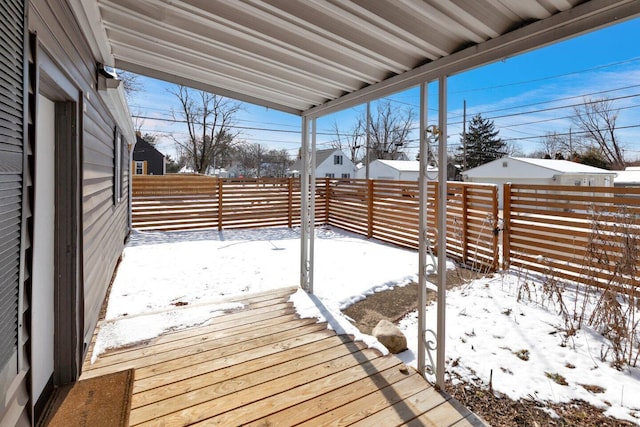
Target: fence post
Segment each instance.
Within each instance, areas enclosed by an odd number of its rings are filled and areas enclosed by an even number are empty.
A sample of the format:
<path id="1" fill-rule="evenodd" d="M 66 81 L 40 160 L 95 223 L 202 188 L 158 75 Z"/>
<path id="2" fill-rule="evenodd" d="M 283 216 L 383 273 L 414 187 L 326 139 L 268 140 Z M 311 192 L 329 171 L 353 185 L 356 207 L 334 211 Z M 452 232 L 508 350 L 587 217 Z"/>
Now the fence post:
<path id="1" fill-rule="evenodd" d="M 326 177 L 325 178 L 325 224 L 328 225 L 329 223 L 330 201 L 331 194 L 330 189 L 330 178 Z"/>
<path id="2" fill-rule="evenodd" d="M 503 231 L 502 229 L 503 237 L 503 253 L 502 260 L 503 258 L 502 269 L 504 270 L 508 269 L 510 264 L 510 236 L 509 236 L 511 212 L 511 183 L 504 183 L 503 186 Z"/>
<path id="3" fill-rule="evenodd" d="M 370 179 L 367 181 L 368 205 L 368 214 L 367 235 L 368 239 L 373 237 L 373 223 L 374 219 L 373 215 L 374 187 L 374 180 Z"/>
<path id="4" fill-rule="evenodd" d="M 467 217 L 468 210 L 467 187 L 467 183 L 462 183 L 462 232 L 462 256 L 463 264 L 467 265 L 468 257 L 468 224 Z"/>
<path id="5" fill-rule="evenodd" d="M 223 212 L 223 184 L 222 179 L 218 178 L 217 180 L 218 194 L 218 231 L 222 230 Z"/>
<path id="6" fill-rule="evenodd" d="M 293 223 L 293 178 L 289 177 L 287 181 L 288 187 L 288 227 L 292 229 Z"/>
<path id="7" fill-rule="evenodd" d="M 498 196 L 498 187 L 494 186 L 492 194 L 492 203 L 493 209 L 492 213 L 493 219 L 492 226 L 493 224 L 493 239 L 492 243 L 493 259 L 492 267 L 494 272 L 498 270 L 499 266 L 499 234 L 500 230 L 499 225 L 499 212 L 498 207 L 499 203 Z"/>

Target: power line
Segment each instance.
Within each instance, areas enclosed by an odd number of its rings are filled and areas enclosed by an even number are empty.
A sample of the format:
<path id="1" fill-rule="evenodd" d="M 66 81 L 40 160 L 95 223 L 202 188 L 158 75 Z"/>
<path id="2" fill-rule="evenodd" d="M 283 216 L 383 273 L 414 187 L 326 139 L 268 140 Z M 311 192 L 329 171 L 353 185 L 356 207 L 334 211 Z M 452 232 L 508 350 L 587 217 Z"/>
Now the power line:
<path id="1" fill-rule="evenodd" d="M 555 78 L 565 77 L 597 70 L 621 65 L 633 62 L 640 61 L 640 57 L 636 57 L 629 59 L 613 63 L 598 66 L 586 69 L 560 74 L 524 81 L 508 83 L 492 86 L 482 88 L 470 89 L 464 91 L 450 92 L 455 94 L 475 92 L 487 90 L 492 90 L 507 87 L 521 85 L 543 81 L 557 79 Z"/>
<path id="2" fill-rule="evenodd" d="M 548 101 L 544 101 L 506 108 L 485 111 L 484 113 L 496 112 L 544 104 L 602 94 L 639 87 L 639 84 L 595 92 L 587 94 L 560 98 Z M 486 117 L 492 120 L 560 110 L 568 108 L 573 108 L 586 104 L 582 102 L 579 103 L 518 112 L 515 113 Z M 300 130 L 279 129 L 245 126 L 231 126 L 235 129 L 248 130 L 266 132 L 287 133 L 300 135 Z M 529 122 L 519 123 L 503 126 L 500 128 L 509 129 L 513 132 L 521 133 L 525 132 L 512 129 L 515 127 L 571 118 L 576 116 L 574 115 L 557 117 Z M 163 121 L 173 123 L 188 123 L 184 120 L 151 117 L 139 115 L 133 115 L 134 118 Z M 320 131 L 317 135 L 334 137 L 338 136 L 351 137 L 358 136 L 354 133 L 334 132 Z M 640 96 L 640 92 L 635 94 L 625 95 L 607 99 L 613 101 L 624 99 L 628 99 Z M 509 141 L 525 140 L 539 138 L 544 136 L 531 135 L 526 137 L 508 138 L 503 139 Z M 260 139 L 266 142 L 293 144 L 298 144 L 298 141 L 269 140 Z M 634 108 L 638 107 L 638 105 L 616 108 L 620 110 Z M 462 124 L 462 122 L 452 122 L 447 125 L 452 126 Z M 150 132 L 172 134 L 172 132 L 164 131 L 152 131 Z M 617 129 L 635 128 L 639 126 L 618 127 Z M 410 131 L 418 130 L 418 127 L 411 127 Z M 323 144 L 330 144 L 334 141 L 330 141 Z M 392 99 L 389 100 L 399 102 Z"/>
<path id="3" fill-rule="evenodd" d="M 495 119 L 519 116 L 536 113 L 545 112 L 578 107 L 584 105 L 600 102 L 600 100 L 592 100 L 594 101 L 584 102 L 554 107 L 542 108 L 544 109 L 531 110 L 520 112 L 502 115 L 494 116 L 487 117 L 487 119 L 495 120 Z M 626 95 L 607 99 L 607 101 L 613 101 L 632 98 L 640 96 L 640 93 L 630 95 Z"/>
<path id="4" fill-rule="evenodd" d="M 541 123 L 554 121 L 572 119 L 578 116 L 574 114 L 572 115 L 555 117 L 527 122 L 501 126 L 500 129 L 505 129 L 515 127 L 528 125 Z M 636 108 L 640 107 L 640 104 L 636 104 L 629 106 L 616 108 L 615 110 L 618 111 Z"/>
<path id="5" fill-rule="evenodd" d="M 602 94 L 635 88 L 640 86 L 640 84 L 623 87 L 605 90 L 584 94 L 571 96 L 567 97 L 559 98 L 547 101 L 543 101 L 527 104 L 510 107 L 506 107 L 498 109 L 484 111 L 483 114 L 493 113 L 495 112 L 506 111 L 514 109 L 522 108 L 556 102 L 573 99 L 589 97 Z"/>
<path id="6" fill-rule="evenodd" d="M 585 131 L 570 131 L 572 132 L 558 133 L 554 133 L 555 136 L 564 136 L 584 134 L 588 134 L 591 132 Z M 548 135 L 537 135 L 539 136 L 531 137 L 507 138 L 502 138 L 503 141 L 511 141 L 526 140 L 534 138 L 543 138 Z M 640 128 L 640 124 L 636 125 L 632 125 L 616 127 L 615 129 L 618 130 L 627 129 Z M 606 129 L 596 129 L 599 131 L 606 131 Z"/>

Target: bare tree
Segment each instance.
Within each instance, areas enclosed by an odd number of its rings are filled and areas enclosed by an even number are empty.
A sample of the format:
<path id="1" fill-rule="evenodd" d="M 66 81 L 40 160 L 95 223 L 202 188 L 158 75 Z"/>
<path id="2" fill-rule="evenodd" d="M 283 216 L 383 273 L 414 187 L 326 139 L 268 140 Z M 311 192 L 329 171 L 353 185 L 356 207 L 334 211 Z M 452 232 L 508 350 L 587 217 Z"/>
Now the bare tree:
<path id="1" fill-rule="evenodd" d="M 184 86 L 180 85 L 173 89 L 168 91 L 178 98 L 181 108 L 180 115 L 187 125 L 188 133 L 188 140 L 182 140 L 172 137 L 174 141 L 179 147 L 181 152 L 187 159 L 194 171 L 198 173 L 206 173 L 209 168 L 223 167 L 230 158 L 230 150 L 242 142 L 238 138 L 239 132 L 233 130 L 235 116 L 240 108 L 240 104 L 229 99 L 203 91 L 190 89 Z"/>
<path id="2" fill-rule="evenodd" d="M 563 135 L 560 135 L 556 132 L 548 132 L 540 143 L 542 146 L 541 153 L 543 157 L 551 159 L 565 159 L 569 158 L 573 150 L 569 138 Z"/>
<path id="3" fill-rule="evenodd" d="M 391 101 L 387 100 L 381 100 L 377 105 L 375 117 L 371 117 L 370 140 L 370 160 L 379 159 L 398 159 L 403 153 L 403 147 L 408 143 L 408 137 L 412 127 L 414 119 L 414 114 L 412 108 L 404 109 L 396 109 L 392 107 Z"/>
<path id="4" fill-rule="evenodd" d="M 613 103 L 609 98 L 602 98 L 593 100 L 587 97 L 582 105 L 574 108 L 575 112 L 574 122 L 583 132 L 587 141 L 591 143 L 591 146 L 597 148 L 614 169 L 624 169 L 625 163 L 623 149 L 616 136 L 616 123 L 618 116 L 619 110 L 614 108 Z"/>
<path id="5" fill-rule="evenodd" d="M 241 174 L 245 176 L 266 177 L 285 177 L 288 169 L 292 163 L 286 150 L 278 150 L 272 149 L 267 151 L 261 144 L 248 144 L 236 148 L 235 151 L 234 159 Z"/>
<path id="6" fill-rule="evenodd" d="M 359 116 L 353 125 L 346 133 L 339 131 L 338 124 L 334 122 L 334 131 L 337 139 L 331 143 L 332 147 L 349 153 L 349 157 L 354 164 L 360 160 L 360 154 L 366 143 L 366 134 L 365 129 L 366 125 L 366 121 L 363 116 Z"/>
<path id="7" fill-rule="evenodd" d="M 118 79 L 121 81 L 126 94 L 130 95 L 133 93 L 138 92 L 143 90 L 143 84 L 139 80 L 139 75 L 130 72 L 119 70 L 117 72 Z"/>
<path id="8" fill-rule="evenodd" d="M 248 152 L 248 159 L 249 157 L 251 167 L 254 169 L 256 177 L 262 177 L 262 168 L 264 161 L 265 163 L 266 152 L 265 148 L 260 144 L 252 144 L 246 147 L 246 151 Z"/>
<path id="9" fill-rule="evenodd" d="M 157 135 L 145 132 L 144 134 L 139 134 L 141 139 L 153 146 L 157 145 L 159 141 Z"/>
<path id="10" fill-rule="evenodd" d="M 277 150 L 273 149 L 268 151 L 267 155 L 266 172 L 263 176 L 280 177 L 285 177 L 289 168 L 293 163 L 286 149 Z"/>

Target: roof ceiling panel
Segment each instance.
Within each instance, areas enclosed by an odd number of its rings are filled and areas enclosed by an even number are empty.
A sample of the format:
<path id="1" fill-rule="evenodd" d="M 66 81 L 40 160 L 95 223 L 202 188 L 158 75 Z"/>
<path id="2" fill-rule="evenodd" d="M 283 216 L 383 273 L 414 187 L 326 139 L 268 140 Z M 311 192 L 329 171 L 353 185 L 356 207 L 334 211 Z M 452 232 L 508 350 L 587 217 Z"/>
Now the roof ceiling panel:
<path id="1" fill-rule="evenodd" d="M 531 49 L 624 19 L 640 15 L 640 2 L 635 0 L 208 0 L 69 0 L 86 32 L 92 34 L 96 57 L 109 65 L 208 90 L 227 96 L 298 114 L 315 114 L 400 90 L 416 83 L 416 79 L 450 74 Z"/>

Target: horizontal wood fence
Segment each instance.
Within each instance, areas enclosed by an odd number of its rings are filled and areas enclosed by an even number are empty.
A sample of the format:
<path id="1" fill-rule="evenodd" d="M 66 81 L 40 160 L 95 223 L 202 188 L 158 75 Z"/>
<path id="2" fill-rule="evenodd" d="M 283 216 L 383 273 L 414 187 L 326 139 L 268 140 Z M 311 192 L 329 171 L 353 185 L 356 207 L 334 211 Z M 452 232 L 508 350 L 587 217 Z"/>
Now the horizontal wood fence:
<path id="1" fill-rule="evenodd" d="M 144 230 L 179 230 L 209 228 L 227 229 L 240 228 L 254 228 L 276 226 L 286 226 L 291 227 L 300 225 L 300 180 L 287 178 L 235 179 L 220 179 L 215 177 L 196 175 L 169 174 L 161 176 L 133 176 L 132 211 L 133 228 Z M 316 221 L 319 225 L 325 222 L 325 201 L 320 197 L 316 202 Z"/>
<path id="2" fill-rule="evenodd" d="M 640 282 L 640 188 L 545 186 L 506 184 L 504 192 L 503 268 L 516 267 L 600 287 L 611 287 L 627 293 Z M 133 176 L 133 226 L 138 229 L 177 230 L 204 228 L 226 229 L 300 225 L 300 184 L 298 179 L 219 179 L 205 176 L 165 175 L 165 176 Z M 317 179 L 315 203 L 316 224 L 329 224 L 358 234 L 414 249 L 418 247 L 419 204 L 417 181 Z M 447 255 L 477 270 L 495 271 L 498 267 L 498 218 L 497 187 L 493 185 L 449 182 L 447 186 Z M 427 195 L 428 235 L 435 253 L 437 240 L 436 213 L 439 200 L 436 183 L 429 183 Z"/>
<path id="3" fill-rule="evenodd" d="M 331 225 L 373 238 L 406 247 L 417 249 L 419 244 L 419 190 L 417 181 L 365 180 L 342 180 L 333 180 L 328 184 L 329 194 L 327 201 L 327 223 Z M 498 216 L 497 187 L 492 185 L 452 182 L 448 182 L 447 187 L 447 254 L 454 259 L 476 269 L 493 271 L 498 268 L 498 239 L 497 230 Z M 429 182 L 427 194 L 427 214 L 428 236 L 435 254 L 437 237 L 436 219 L 438 199 L 436 182 Z"/>
<path id="4" fill-rule="evenodd" d="M 145 230 L 178 230 L 217 227 L 219 223 L 218 194 L 218 185 L 217 180 L 210 177 L 186 175 L 140 176 L 134 175 L 132 193 L 132 224 L 134 228 Z"/>
<path id="5" fill-rule="evenodd" d="M 298 179 L 221 179 L 204 176 L 165 175 L 161 176 L 133 176 L 132 216 L 134 229 L 179 230 L 201 228 L 252 228 L 272 226 L 300 226 L 300 183 Z M 419 212 L 418 183 L 414 181 L 399 181 L 335 179 L 324 178 L 316 180 L 315 214 L 316 224 L 328 224 L 372 238 L 414 249 L 418 247 L 418 216 Z M 497 208 L 497 187 L 490 185 L 463 183 L 448 183 L 447 251 L 449 256 L 477 269 L 494 270 L 498 267 Z M 436 216 L 438 201 L 435 182 L 428 185 L 428 237 L 435 244 L 437 239 Z"/>
<path id="6" fill-rule="evenodd" d="M 608 287 L 625 293 L 636 292 L 640 279 L 640 188 L 586 187 L 562 186 L 543 186 L 507 184 L 504 189 L 504 219 L 505 229 L 503 240 L 504 267 L 519 267 L 539 272 L 548 276 L 571 280 L 591 286 Z"/>

